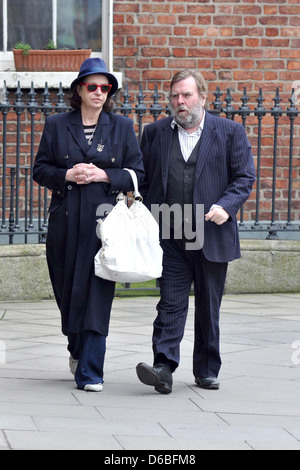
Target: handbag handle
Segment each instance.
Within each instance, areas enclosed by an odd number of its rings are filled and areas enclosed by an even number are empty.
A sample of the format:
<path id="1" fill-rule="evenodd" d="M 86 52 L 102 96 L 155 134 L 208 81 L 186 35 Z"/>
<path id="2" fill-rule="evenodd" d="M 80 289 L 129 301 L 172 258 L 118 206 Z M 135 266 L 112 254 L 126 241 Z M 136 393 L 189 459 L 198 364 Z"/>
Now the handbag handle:
<path id="1" fill-rule="evenodd" d="M 138 182 L 136 174 L 134 170 L 125 168 L 123 169 L 127 171 L 131 174 L 129 175 L 131 175 L 134 187 L 134 197 L 137 198 L 143 199 L 140 193 L 139 194 L 138 186 Z"/>

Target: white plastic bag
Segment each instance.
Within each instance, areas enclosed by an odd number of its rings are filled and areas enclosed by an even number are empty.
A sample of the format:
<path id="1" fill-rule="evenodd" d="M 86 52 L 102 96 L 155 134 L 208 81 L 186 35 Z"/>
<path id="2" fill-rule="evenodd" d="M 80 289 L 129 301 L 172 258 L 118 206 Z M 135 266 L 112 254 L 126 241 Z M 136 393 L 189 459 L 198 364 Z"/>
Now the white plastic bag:
<path id="1" fill-rule="evenodd" d="M 162 273 L 162 260 L 163 254 L 159 239 L 159 227 L 157 222 L 151 213 L 142 202 L 142 198 L 138 190 L 138 186 L 136 174 L 133 170 L 125 169 L 130 173 L 134 184 L 134 201 L 130 208 L 127 207 L 123 194 L 119 194 L 117 203 L 109 214 L 103 219 L 98 220 L 100 237 L 102 242 L 102 246 L 95 257 L 95 275 L 104 279 L 124 283 L 141 282 L 161 277 Z"/>

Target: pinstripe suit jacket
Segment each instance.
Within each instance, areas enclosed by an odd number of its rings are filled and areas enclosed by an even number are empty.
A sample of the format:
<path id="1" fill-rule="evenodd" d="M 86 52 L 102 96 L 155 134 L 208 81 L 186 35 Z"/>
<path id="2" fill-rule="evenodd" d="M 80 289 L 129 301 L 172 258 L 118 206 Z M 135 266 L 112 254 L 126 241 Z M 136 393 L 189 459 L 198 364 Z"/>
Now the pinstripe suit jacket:
<path id="1" fill-rule="evenodd" d="M 222 118 L 214 116 L 206 112 L 205 120 L 196 167 L 193 198 L 194 207 L 198 204 L 203 204 L 206 214 L 214 203 L 223 207 L 230 216 L 229 220 L 219 227 L 214 222 L 204 222 L 204 238 L 203 253 L 208 260 L 215 262 L 228 262 L 241 257 L 236 214 L 249 197 L 255 180 L 255 172 L 252 151 L 244 129 L 241 124 Z M 161 204 L 165 202 L 168 178 L 169 158 L 172 143 L 173 131 L 171 127 L 172 117 L 167 117 L 145 127 L 142 138 L 141 147 L 144 159 L 145 175 L 143 190 L 142 189 L 146 204 L 150 210 L 152 204 Z"/>

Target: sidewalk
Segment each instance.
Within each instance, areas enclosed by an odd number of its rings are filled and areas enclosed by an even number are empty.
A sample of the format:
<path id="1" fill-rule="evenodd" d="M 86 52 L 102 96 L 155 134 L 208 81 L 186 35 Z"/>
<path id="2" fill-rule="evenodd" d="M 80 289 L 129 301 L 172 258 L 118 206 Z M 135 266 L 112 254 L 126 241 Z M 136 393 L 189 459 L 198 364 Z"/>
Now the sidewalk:
<path id="1" fill-rule="evenodd" d="M 135 371 L 136 363 L 143 361 L 152 364 L 151 336 L 157 298 L 115 299 L 108 345 L 104 391 L 100 393 L 89 393 L 77 390 L 68 368 L 68 354 L 66 350 L 66 339 L 60 334 L 60 319 L 56 304 L 51 301 L 36 303 L 0 303 L 0 338 L 0 450 L 43 449 L 102 449 L 111 451 L 126 450 L 169 450 L 224 449 L 229 450 L 300 449 L 300 294 L 256 295 L 224 296 L 221 312 L 221 345 L 223 364 L 220 376 L 221 386 L 220 391 L 206 391 L 195 386 L 192 373 L 193 327 L 193 298 L 182 347 L 182 359 L 180 367 L 174 376 L 174 386 L 172 395 L 161 395 L 138 381 Z"/>

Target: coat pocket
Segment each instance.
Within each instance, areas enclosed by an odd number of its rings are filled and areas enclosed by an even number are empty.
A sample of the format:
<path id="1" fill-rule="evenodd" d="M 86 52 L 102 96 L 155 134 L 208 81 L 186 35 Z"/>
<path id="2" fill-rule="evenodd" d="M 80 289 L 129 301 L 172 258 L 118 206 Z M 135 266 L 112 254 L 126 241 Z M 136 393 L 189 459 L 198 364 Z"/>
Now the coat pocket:
<path id="1" fill-rule="evenodd" d="M 53 193 L 51 200 L 50 205 L 48 209 L 48 214 L 50 214 L 54 212 L 63 206 L 63 199 L 59 197 L 58 197 L 54 194 Z"/>
<path id="2" fill-rule="evenodd" d="M 51 204 L 49 208 L 48 209 L 48 213 L 49 215 L 53 213 L 61 208 L 62 208 L 62 204 Z"/>

